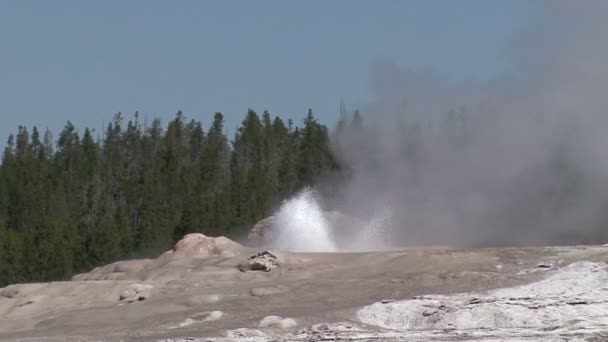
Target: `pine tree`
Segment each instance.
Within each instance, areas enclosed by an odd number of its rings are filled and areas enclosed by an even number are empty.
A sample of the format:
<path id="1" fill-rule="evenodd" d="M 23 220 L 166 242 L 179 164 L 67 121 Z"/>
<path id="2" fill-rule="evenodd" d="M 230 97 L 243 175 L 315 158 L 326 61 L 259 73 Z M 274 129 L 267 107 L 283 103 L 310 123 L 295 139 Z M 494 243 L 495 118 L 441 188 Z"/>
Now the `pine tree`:
<path id="1" fill-rule="evenodd" d="M 263 126 L 256 112 L 250 109 L 236 135 L 233 144 L 234 151 L 232 156 L 231 165 L 233 202 L 236 210 L 236 221 L 238 225 L 246 225 L 250 222 L 260 219 L 266 214 L 264 208 L 267 202 L 264 189 L 264 158 L 263 151 L 264 147 Z"/>
<path id="2" fill-rule="evenodd" d="M 233 203 L 231 193 L 232 178 L 230 166 L 231 154 L 230 147 L 227 139 L 223 132 L 224 128 L 224 119 L 222 113 L 215 113 L 213 122 L 207 134 L 207 142 L 204 147 L 200 166 L 200 176 L 203 192 L 204 214 L 207 219 L 203 222 L 205 229 L 204 233 L 209 233 L 217 235 L 221 232 L 227 232 L 234 221 Z"/>
<path id="3" fill-rule="evenodd" d="M 308 184 L 313 184 L 314 181 L 320 177 L 328 175 L 338 167 L 337 163 L 330 148 L 329 134 L 326 127 L 318 123 L 310 109 L 304 121 L 304 126 L 302 130 L 301 137 L 298 165 L 298 178 L 301 186 Z"/>

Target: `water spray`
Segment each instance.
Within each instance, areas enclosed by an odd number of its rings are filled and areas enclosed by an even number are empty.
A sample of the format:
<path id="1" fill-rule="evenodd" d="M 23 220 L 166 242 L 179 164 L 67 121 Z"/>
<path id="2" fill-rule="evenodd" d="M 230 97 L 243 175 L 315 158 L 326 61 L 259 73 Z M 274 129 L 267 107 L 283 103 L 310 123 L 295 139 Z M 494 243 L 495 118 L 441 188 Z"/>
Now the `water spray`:
<path id="1" fill-rule="evenodd" d="M 293 198 L 285 201 L 281 206 L 275 217 L 273 225 L 273 230 L 275 233 L 273 244 L 275 248 L 295 252 L 335 252 L 337 249 L 332 235 L 332 231 L 330 225 L 323 212 L 318 202 L 317 195 L 311 188 L 306 188 L 301 191 Z"/>

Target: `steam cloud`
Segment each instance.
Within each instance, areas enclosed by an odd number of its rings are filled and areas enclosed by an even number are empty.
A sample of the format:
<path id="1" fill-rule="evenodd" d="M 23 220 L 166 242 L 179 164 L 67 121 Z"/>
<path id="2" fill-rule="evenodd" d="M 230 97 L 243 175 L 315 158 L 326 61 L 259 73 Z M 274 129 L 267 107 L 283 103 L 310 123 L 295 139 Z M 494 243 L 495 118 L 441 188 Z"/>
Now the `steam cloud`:
<path id="1" fill-rule="evenodd" d="M 608 232 L 608 73 L 608 1 L 582 1 L 548 1 L 543 3 L 546 16 L 517 38 L 512 47 L 513 72 L 486 83 L 454 82 L 436 74 L 403 70 L 388 61 L 376 62 L 372 69 L 375 100 L 362 107 L 363 124 L 349 123 L 337 132 L 335 146 L 342 163 L 348 166 L 351 175 L 329 206 L 363 219 L 384 211 L 390 211 L 390 221 L 383 226 L 395 244 L 407 245 L 434 244 L 463 246 L 488 245 L 520 245 L 603 242 Z"/>

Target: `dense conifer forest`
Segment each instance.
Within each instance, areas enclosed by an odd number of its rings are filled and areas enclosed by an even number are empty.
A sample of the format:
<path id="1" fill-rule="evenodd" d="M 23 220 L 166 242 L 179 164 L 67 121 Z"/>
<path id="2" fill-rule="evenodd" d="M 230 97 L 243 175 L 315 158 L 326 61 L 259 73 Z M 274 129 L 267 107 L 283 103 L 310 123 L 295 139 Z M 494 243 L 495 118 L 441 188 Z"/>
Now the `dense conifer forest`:
<path id="1" fill-rule="evenodd" d="M 195 231 L 210 235 L 237 236 L 247 231 L 253 223 L 269 214 L 287 197 L 317 179 L 334 173 L 340 168 L 331 150 L 328 129 L 317 121 L 310 110 L 301 125 L 264 113 L 260 116 L 250 109 L 234 136 L 227 137 L 222 113 L 216 113 L 212 122 L 206 123 L 188 119 L 180 112 L 164 127 L 158 118 L 145 125 L 138 113 L 129 119 L 117 113 L 104 132 L 78 128 L 69 122 L 56 137 L 51 131 L 42 132 L 35 127 L 19 127 L 17 133 L 8 138 L 0 167 L 0 286 L 17 282 L 58 280 L 67 279 L 70 275 L 119 259 L 154 256 L 167 249 L 185 234 Z"/>

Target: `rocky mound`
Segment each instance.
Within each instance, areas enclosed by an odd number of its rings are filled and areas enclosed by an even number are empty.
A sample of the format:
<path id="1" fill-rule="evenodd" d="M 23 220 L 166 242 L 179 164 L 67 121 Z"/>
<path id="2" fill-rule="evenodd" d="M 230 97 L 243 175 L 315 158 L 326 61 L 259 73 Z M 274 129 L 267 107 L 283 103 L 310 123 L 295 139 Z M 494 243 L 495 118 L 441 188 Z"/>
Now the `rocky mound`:
<path id="1" fill-rule="evenodd" d="M 212 256 L 229 257 L 233 257 L 241 250 L 242 246 L 239 244 L 223 236 L 217 237 L 208 237 L 200 233 L 193 233 L 187 235 L 176 244 L 173 249 L 165 253 L 160 257 L 208 257 Z"/>
<path id="2" fill-rule="evenodd" d="M 148 280 L 162 278 L 170 281 L 172 277 L 181 277 L 180 273 L 187 271 L 189 264 L 195 262 L 184 260 L 180 261 L 177 259 L 195 259 L 219 257 L 220 258 L 231 258 L 236 256 L 243 250 L 243 246 L 225 237 L 209 237 L 199 233 L 195 233 L 187 235 L 175 244 L 174 248 L 164 253 L 157 259 L 145 259 L 121 261 L 104 266 L 98 267 L 89 272 L 76 275 L 71 280 L 78 281 L 107 280 Z"/>
<path id="3" fill-rule="evenodd" d="M 33 316 L 48 315 L 60 308 L 65 311 L 81 308 L 102 307 L 146 301 L 166 290 L 168 283 L 201 284 L 209 278 L 221 281 L 232 281 L 247 276 L 237 269 L 238 264 L 247 258 L 246 250 L 239 244 L 225 237 L 209 237 L 202 234 L 188 234 L 172 248 L 156 259 L 131 260 L 115 262 L 72 277 L 72 281 L 62 282 L 22 284 L 14 284 L 0 289 L 0 326 L 4 323 L 6 328 L 18 330 L 31 328 L 30 323 L 22 318 Z"/>

